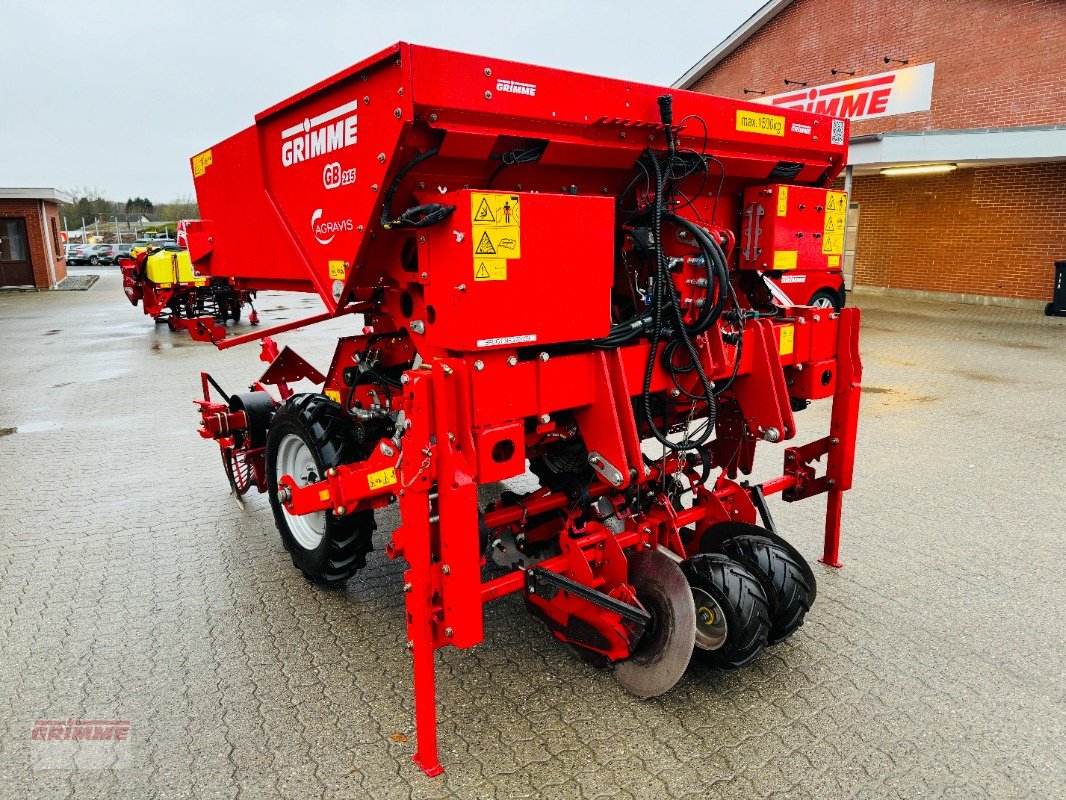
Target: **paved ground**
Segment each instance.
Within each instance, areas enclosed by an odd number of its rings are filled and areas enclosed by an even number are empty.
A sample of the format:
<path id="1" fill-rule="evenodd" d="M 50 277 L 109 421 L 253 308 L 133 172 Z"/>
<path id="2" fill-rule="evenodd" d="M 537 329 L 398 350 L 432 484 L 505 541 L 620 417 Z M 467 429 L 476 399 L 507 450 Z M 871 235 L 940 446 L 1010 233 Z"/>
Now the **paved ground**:
<path id="1" fill-rule="evenodd" d="M 650 703 L 627 696 L 612 680 L 571 657 L 511 598 L 489 608 L 485 644 L 469 652 L 444 651 L 439 660 L 443 777 L 430 781 L 414 769 L 409 663 L 404 651 L 399 569 L 379 551 L 344 592 L 307 585 L 284 555 L 264 498 L 254 497 L 244 513 L 230 500 L 214 446 L 196 438 L 192 398 L 204 366 L 234 388 L 262 370 L 251 348 L 222 353 L 153 325 L 126 303 L 113 272 L 86 292 L 0 295 L 0 763 L 1 797 L 513 797 L 1060 798 L 1066 781 L 1063 683 L 1063 529 L 1066 500 L 1066 323 L 1021 311 L 864 298 L 865 391 L 857 486 L 846 499 L 845 569 L 821 568 L 819 600 L 798 634 L 737 674 L 694 669 L 674 692 Z M 29 733 L 38 718 L 127 719 L 130 734 L 106 769 L 47 768 Z M 777 504 L 776 517 L 812 559 L 819 551 L 820 509 L 816 503 Z M 285 338 L 311 360 L 326 363 L 334 334 L 324 327 Z M 315 305 L 309 298 L 276 295 L 259 303 L 265 319 L 292 318 Z M 800 416 L 801 431 L 813 435 L 826 421 L 814 408 Z"/>

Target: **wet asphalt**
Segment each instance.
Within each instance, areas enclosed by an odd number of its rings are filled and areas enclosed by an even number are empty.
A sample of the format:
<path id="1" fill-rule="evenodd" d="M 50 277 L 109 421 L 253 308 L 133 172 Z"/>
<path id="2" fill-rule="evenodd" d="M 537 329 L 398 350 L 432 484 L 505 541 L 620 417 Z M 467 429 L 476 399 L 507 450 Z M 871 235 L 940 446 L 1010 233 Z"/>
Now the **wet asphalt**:
<path id="1" fill-rule="evenodd" d="M 405 653 L 400 572 L 382 551 L 396 519 L 383 513 L 369 566 L 338 592 L 308 585 L 283 552 L 265 497 L 252 497 L 243 512 L 229 497 L 216 446 L 196 436 L 199 371 L 206 368 L 233 392 L 262 373 L 254 345 L 221 352 L 158 326 L 126 303 L 116 272 L 104 270 L 88 291 L 0 295 L 0 797 L 571 798 L 1042 798 L 1061 797 L 1066 780 L 1063 683 L 1066 490 L 1066 321 L 1023 310 L 862 297 L 865 374 L 856 486 L 845 499 L 843 570 L 817 566 L 819 597 L 800 632 L 741 671 L 725 674 L 693 666 L 676 690 L 651 702 L 637 699 L 562 648 L 510 597 L 487 608 L 485 642 L 473 650 L 440 652 L 438 676 L 442 778 L 427 780 L 414 766 L 410 662 Z M 35 719 L 127 719 L 129 737 L 94 761 L 50 762 L 30 736 Z M 812 561 L 820 551 L 822 506 L 817 500 L 788 505 L 775 498 L 772 509 L 779 525 Z M 338 337 L 359 323 L 342 320 L 278 337 L 323 369 Z M 281 322 L 318 311 L 317 298 L 270 293 L 256 303 L 265 322 Z M 797 417 L 801 440 L 822 435 L 828 409 L 812 407 Z M 780 465 L 780 446 L 766 448 L 767 475 Z"/>

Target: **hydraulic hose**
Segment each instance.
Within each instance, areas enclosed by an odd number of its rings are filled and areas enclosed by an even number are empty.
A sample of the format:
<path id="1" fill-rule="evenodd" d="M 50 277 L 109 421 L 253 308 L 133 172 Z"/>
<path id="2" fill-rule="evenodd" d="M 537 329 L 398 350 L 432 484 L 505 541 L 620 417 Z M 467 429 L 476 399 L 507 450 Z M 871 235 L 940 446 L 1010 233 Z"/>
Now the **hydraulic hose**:
<path id="1" fill-rule="evenodd" d="M 728 296 L 728 268 L 724 252 L 719 244 L 700 226 L 683 217 L 666 211 L 663 218 L 688 232 L 695 240 L 704 258 L 707 275 L 707 298 L 717 297 L 713 304 L 709 302 L 705 304 L 698 318 L 688 330 L 691 335 L 697 335 L 706 331 L 720 318 Z"/>

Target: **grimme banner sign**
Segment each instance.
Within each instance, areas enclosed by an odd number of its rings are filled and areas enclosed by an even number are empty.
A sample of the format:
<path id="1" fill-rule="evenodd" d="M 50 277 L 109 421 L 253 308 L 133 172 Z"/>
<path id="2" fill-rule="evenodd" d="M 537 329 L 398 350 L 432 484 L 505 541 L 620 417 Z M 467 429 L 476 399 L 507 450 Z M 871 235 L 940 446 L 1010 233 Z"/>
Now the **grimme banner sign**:
<path id="1" fill-rule="evenodd" d="M 931 106 L 931 96 L 935 63 L 920 65 L 795 91 L 759 98 L 755 102 L 779 107 L 798 109 L 835 116 L 847 117 L 854 121 L 929 110 Z"/>

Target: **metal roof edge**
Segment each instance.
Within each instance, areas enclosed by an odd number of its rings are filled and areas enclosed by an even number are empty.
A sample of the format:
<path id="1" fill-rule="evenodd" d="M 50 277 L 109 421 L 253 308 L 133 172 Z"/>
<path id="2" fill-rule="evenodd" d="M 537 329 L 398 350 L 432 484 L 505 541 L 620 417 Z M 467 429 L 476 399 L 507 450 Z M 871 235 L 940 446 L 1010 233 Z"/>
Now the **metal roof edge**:
<path id="1" fill-rule="evenodd" d="M 72 197 L 66 192 L 53 188 L 27 187 L 0 188 L 0 200 L 43 200 L 61 203 L 72 203 Z"/>

